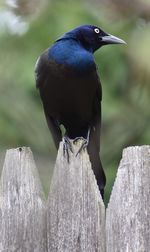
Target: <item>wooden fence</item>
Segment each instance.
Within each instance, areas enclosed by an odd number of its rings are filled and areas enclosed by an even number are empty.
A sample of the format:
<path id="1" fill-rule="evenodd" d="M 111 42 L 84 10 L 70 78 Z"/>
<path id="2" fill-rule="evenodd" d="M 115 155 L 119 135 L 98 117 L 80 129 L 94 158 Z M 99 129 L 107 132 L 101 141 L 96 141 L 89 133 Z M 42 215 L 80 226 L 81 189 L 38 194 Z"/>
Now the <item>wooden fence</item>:
<path id="1" fill-rule="evenodd" d="M 73 145 L 74 153 L 70 153 L 70 163 L 67 162 L 63 155 L 63 147 L 61 142 L 59 150 L 53 176 L 51 183 L 49 195 L 47 201 L 45 198 L 35 163 L 30 148 L 23 147 L 23 148 L 12 149 L 7 151 L 2 172 L 0 186 L 0 252 L 104 252 L 150 252 L 150 146 L 132 147 L 126 148 L 123 152 L 123 156 L 119 168 L 108 206 L 106 211 L 98 189 L 88 156 L 86 150 L 76 157 L 75 154 L 81 144 L 81 140 L 75 145 Z"/>

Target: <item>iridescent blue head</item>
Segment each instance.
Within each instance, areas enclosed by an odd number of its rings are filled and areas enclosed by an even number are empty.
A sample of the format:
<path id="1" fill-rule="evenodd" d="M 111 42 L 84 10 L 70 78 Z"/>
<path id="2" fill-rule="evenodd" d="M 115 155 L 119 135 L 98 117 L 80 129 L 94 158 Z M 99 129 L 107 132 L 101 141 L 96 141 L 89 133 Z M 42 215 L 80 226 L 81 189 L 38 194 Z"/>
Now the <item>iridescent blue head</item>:
<path id="1" fill-rule="evenodd" d="M 49 50 L 48 54 L 49 58 L 54 60 L 56 63 L 65 65 L 70 67 L 79 73 L 79 71 L 82 75 L 82 73 L 90 71 L 91 69 L 95 69 L 95 64 L 93 56 L 93 53 L 99 48 L 104 45 L 111 44 L 122 44 L 126 43 L 122 40 L 105 32 L 99 28 L 95 26 L 89 25 L 84 25 L 76 28 L 66 33 L 58 39 L 57 39 L 53 45 Z"/>
<path id="2" fill-rule="evenodd" d="M 76 40 L 87 50 L 91 52 L 93 52 L 100 48 L 102 46 L 110 44 L 127 44 L 123 40 L 107 33 L 103 31 L 103 30 L 96 26 L 90 25 L 82 25 L 66 33 L 60 38 L 57 41 L 65 39 L 72 39 Z"/>

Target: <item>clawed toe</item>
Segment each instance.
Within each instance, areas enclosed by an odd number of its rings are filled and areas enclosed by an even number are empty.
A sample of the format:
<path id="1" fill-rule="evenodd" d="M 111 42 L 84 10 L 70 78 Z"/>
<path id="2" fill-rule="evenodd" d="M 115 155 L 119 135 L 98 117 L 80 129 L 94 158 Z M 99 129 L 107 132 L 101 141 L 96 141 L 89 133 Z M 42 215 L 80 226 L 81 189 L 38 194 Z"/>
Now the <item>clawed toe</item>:
<path id="1" fill-rule="evenodd" d="M 77 138 L 73 139 L 73 144 L 74 144 L 79 140 L 85 140 L 85 138 L 81 137 L 75 137 Z"/>
<path id="2" fill-rule="evenodd" d="M 67 160 L 69 164 L 69 151 L 73 153 L 73 150 L 72 145 L 68 136 L 65 135 L 63 138 L 63 154 L 66 158 L 67 156 Z M 75 156 L 79 156 L 78 155 L 81 151 L 86 149 L 89 143 L 90 127 L 87 134 L 87 138 L 86 139 L 83 137 L 77 137 L 73 140 L 73 144 L 75 144 L 78 140 L 82 140 L 82 143 L 80 147 Z"/>
<path id="3" fill-rule="evenodd" d="M 69 149 L 73 154 L 73 151 L 71 143 L 68 137 L 66 136 L 64 136 L 63 139 L 63 153 L 64 157 L 66 157 L 69 164 Z"/>
<path id="4" fill-rule="evenodd" d="M 82 137 L 78 137 L 73 140 L 73 143 L 75 143 L 79 140 L 83 140 L 83 142 L 81 146 L 77 152 L 76 155 L 77 156 L 81 151 L 86 149 L 89 143 L 90 129 L 91 128 L 88 129 L 87 138 L 86 139 Z"/>
<path id="5" fill-rule="evenodd" d="M 81 146 L 77 152 L 76 155 L 77 157 L 78 155 L 81 151 L 86 149 L 88 145 L 88 140 L 87 139 L 83 139 L 83 142 Z"/>

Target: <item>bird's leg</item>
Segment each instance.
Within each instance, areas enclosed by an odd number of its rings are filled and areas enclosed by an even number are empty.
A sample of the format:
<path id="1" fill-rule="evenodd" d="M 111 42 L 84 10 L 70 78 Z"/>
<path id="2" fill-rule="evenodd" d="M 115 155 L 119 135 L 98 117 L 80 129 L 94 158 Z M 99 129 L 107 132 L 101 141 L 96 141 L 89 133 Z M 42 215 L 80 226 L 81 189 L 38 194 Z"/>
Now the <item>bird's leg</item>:
<path id="1" fill-rule="evenodd" d="M 63 155 L 67 157 L 67 160 L 69 164 L 69 149 L 73 154 L 73 151 L 71 143 L 68 137 L 69 136 L 64 135 L 63 140 Z"/>
<path id="2" fill-rule="evenodd" d="M 83 139 L 83 142 L 81 146 L 78 151 L 77 150 L 76 157 L 83 149 L 84 151 L 85 147 L 86 149 L 89 143 L 90 131 L 90 127 L 89 127 L 87 135 L 87 138 L 86 139 L 82 137 L 78 137 L 74 139 L 73 143 L 75 143 L 77 140 L 82 139 Z"/>

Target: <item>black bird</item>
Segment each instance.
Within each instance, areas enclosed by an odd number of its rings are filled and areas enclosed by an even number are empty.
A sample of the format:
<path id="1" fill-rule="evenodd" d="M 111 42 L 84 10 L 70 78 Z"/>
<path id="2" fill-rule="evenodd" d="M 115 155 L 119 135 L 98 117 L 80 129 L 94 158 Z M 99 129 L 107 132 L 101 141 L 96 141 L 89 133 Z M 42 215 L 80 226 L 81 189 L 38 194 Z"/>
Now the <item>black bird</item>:
<path id="1" fill-rule="evenodd" d="M 126 43 L 122 40 L 105 32 L 96 26 L 90 25 L 82 25 L 66 33 L 61 37 L 55 41 L 55 43 L 42 54 L 37 61 L 35 69 L 36 77 L 36 85 L 39 89 L 47 122 L 57 149 L 62 138 L 62 133 L 59 125 L 63 125 L 66 131 L 65 136 L 65 144 L 69 143 L 68 139 L 75 139 L 79 137 L 86 139 L 84 147 L 87 146 L 87 148 L 92 166 L 102 197 L 104 196 L 104 189 L 106 181 L 99 154 L 100 150 L 101 111 L 102 90 L 100 81 L 98 76 L 93 54 L 96 50 L 105 45 L 112 44 L 122 44 Z"/>

